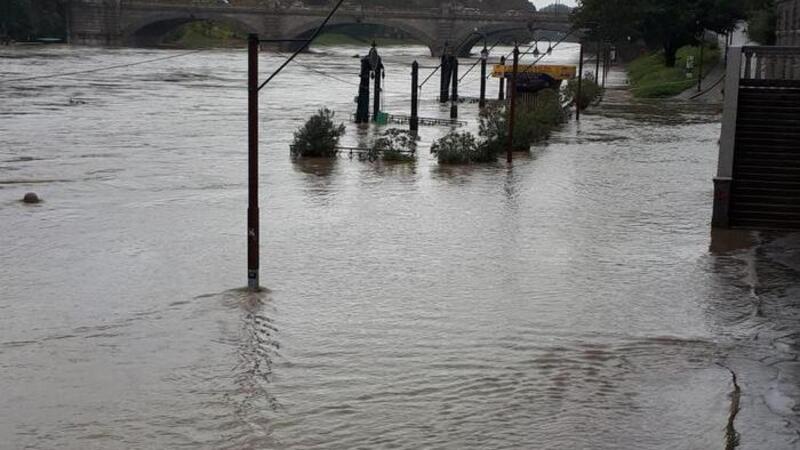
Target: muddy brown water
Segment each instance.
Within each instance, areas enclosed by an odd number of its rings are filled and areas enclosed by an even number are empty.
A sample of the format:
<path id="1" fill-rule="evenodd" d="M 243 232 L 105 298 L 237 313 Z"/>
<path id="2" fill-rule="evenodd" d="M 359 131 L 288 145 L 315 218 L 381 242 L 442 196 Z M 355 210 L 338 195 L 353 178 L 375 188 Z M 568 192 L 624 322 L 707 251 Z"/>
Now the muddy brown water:
<path id="1" fill-rule="evenodd" d="M 245 284 L 246 130 L 246 54 L 237 50 L 212 51 L 111 71 L 16 82 L 1 80 L 128 63 L 182 53 L 174 50 L 47 48 L 3 49 L 0 58 L 0 386 L 0 448 L 372 448 L 725 449 L 734 370 L 743 394 L 734 426 L 743 449 L 799 449 L 797 338 L 800 244 L 794 235 L 709 232 L 720 108 L 668 101 L 637 102 L 620 89 L 609 90 L 605 103 L 514 162 L 471 167 L 439 167 L 426 148 L 448 129 L 423 127 L 420 153 L 415 164 L 382 164 L 341 157 L 333 161 L 291 161 L 288 147 L 294 130 L 317 108 L 327 106 L 348 122 L 356 92 L 359 48 L 331 48 L 304 56 L 262 94 L 262 278 L 269 291 L 255 296 L 239 289 Z M 387 69 L 385 111 L 407 113 L 411 60 L 434 66 L 423 47 L 384 49 Z M 422 115 L 447 118 L 450 109 L 436 104 L 438 77 L 423 89 Z M 375 133 L 349 126 L 343 145 L 366 145 Z M 550 61 L 574 62 L 577 48 L 563 45 Z M 475 131 L 476 105 L 461 105 L 462 116 Z M 478 77 L 473 70 L 460 92 L 476 96 Z M 18 202 L 27 191 L 36 191 L 45 202 L 30 206 Z M 277 55 L 262 55 L 264 74 L 282 61 Z M 621 87 L 622 73 L 613 72 L 609 84 Z"/>

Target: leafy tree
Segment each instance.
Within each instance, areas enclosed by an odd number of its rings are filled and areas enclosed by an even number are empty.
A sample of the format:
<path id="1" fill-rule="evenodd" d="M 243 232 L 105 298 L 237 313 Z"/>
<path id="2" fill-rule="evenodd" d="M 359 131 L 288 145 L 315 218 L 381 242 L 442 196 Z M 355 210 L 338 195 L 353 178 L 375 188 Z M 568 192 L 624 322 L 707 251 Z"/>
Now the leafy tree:
<path id="1" fill-rule="evenodd" d="M 746 4 L 748 20 L 748 34 L 751 39 L 764 45 L 774 45 L 776 41 L 777 15 L 774 0 L 747 0 Z"/>
<path id="2" fill-rule="evenodd" d="M 623 42 L 629 39 L 643 39 L 650 48 L 663 49 L 666 67 L 675 67 L 677 50 L 682 46 L 696 42 L 699 32 L 706 29 L 722 32 L 732 30 L 737 21 L 745 17 L 748 9 L 748 3 L 769 1 L 767 0 L 581 0 L 579 6 L 574 12 L 572 17 L 575 27 L 591 29 L 588 39 L 616 42 Z"/>
<path id="3" fill-rule="evenodd" d="M 335 125 L 333 121 L 334 117 L 334 112 L 326 108 L 320 110 L 305 123 L 306 124 L 294 133 L 294 140 L 291 146 L 291 154 L 296 157 L 334 157 L 337 153 L 337 147 L 341 136 L 345 134 L 345 127 L 343 124 Z"/>
<path id="4" fill-rule="evenodd" d="M 0 0 L 0 36 L 6 35 L 17 40 L 26 40 L 32 37 L 51 37 L 62 38 L 66 37 L 65 3 L 60 0 Z"/>
<path id="5" fill-rule="evenodd" d="M 460 133 L 456 131 L 451 131 L 450 133 L 441 138 L 432 145 L 431 152 L 437 155 L 439 164 L 464 164 L 492 162 L 496 160 L 497 154 L 481 143 L 469 132 Z"/>

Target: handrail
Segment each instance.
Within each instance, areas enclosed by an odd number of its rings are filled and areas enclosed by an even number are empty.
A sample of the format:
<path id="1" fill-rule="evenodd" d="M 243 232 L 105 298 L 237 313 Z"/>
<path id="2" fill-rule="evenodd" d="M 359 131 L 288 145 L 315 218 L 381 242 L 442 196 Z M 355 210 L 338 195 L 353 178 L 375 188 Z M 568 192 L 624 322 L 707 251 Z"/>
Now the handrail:
<path id="1" fill-rule="evenodd" d="M 800 80 L 800 47 L 753 46 L 746 46 L 741 49 L 742 58 L 740 70 L 740 80 L 767 80 L 771 81 Z"/>

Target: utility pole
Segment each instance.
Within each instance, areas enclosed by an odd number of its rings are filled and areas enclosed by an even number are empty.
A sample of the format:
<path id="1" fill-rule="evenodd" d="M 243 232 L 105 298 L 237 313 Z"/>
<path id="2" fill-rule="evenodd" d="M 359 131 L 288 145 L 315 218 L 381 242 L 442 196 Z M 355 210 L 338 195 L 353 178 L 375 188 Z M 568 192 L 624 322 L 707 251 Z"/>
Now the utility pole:
<path id="1" fill-rule="evenodd" d="M 419 127 L 418 109 L 419 77 L 419 63 L 415 60 L 412 65 L 411 108 L 410 127 L 410 131 L 417 132 Z"/>
<path id="2" fill-rule="evenodd" d="M 581 106 L 582 88 L 583 81 L 584 63 L 584 47 L 582 42 L 579 44 L 580 48 L 579 54 L 578 83 L 577 92 L 575 100 L 576 112 L 576 121 L 580 121 Z"/>
<path id="3" fill-rule="evenodd" d="M 373 121 L 377 122 L 380 113 L 381 103 L 381 99 L 382 73 L 383 67 L 382 63 L 381 58 L 376 59 L 378 62 L 374 69 L 374 74 L 375 78 L 374 83 L 374 94 L 373 117 Z"/>
<path id="4" fill-rule="evenodd" d="M 258 194 L 259 169 L 258 164 L 259 129 L 258 118 L 258 65 L 259 39 L 257 34 L 249 34 L 248 39 L 248 173 L 248 208 L 247 217 L 248 267 L 248 289 L 257 291 L 260 287 L 259 273 L 260 259 L 260 232 Z"/>
<path id="5" fill-rule="evenodd" d="M 703 69 L 704 47 L 704 43 L 702 38 L 700 41 L 700 50 L 699 63 L 698 80 L 697 91 L 698 93 L 702 91 Z"/>
<path id="6" fill-rule="evenodd" d="M 600 82 L 600 59 L 601 45 L 599 39 L 596 45 L 596 61 L 595 76 L 595 80 L 594 80 L 599 86 Z"/>
<path id="7" fill-rule="evenodd" d="M 486 46 L 486 43 L 484 43 L 484 47 L 481 52 L 481 79 L 480 90 L 479 107 L 482 111 L 486 106 L 486 84 L 487 60 L 489 55 L 489 51 Z"/>
<path id="8" fill-rule="evenodd" d="M 519 61 L 519 49 L 516 44 L 513 53 L 514 60 L 513 61 L 513 67 L 512 76 L 510 84 L 510 102 L 508 122 L 508 137 L 507 158 L 507 162 L 510 163 L 513 161 L 513 150 L 516 104 L 516 86 Z"/>
<path id="9" fill-rule="evenodd" d="M 458 119 L 458 104 L 459 100 L 458 93 L 458 82 L 459 63 L 458 58 L 454 56 L 452 59 L 452 87 L 451 106 L 451 110 L 450 115 L 451 119 Z"/>
<path id="10" fill-rule="evenodd" d="M 500 61 L 500 65 L 504 68 L 503 73 L 499 81 L 499 91 L 498 100 L 503 101 L 505 98 L 505 68 L 506 60 L 505 56 L 501 56 Z"/>

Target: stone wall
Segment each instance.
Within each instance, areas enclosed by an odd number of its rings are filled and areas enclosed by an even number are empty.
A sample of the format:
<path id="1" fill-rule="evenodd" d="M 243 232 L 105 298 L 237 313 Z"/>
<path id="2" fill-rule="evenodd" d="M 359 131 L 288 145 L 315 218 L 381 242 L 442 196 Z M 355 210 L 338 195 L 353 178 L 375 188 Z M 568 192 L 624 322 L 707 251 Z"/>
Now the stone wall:
<path id="1" fill-rule="evenodd" d="M 786 46 L 800 46 L 800 0 L 784 0 L 778 2 L 777 9 L 777 45 Z"/>

